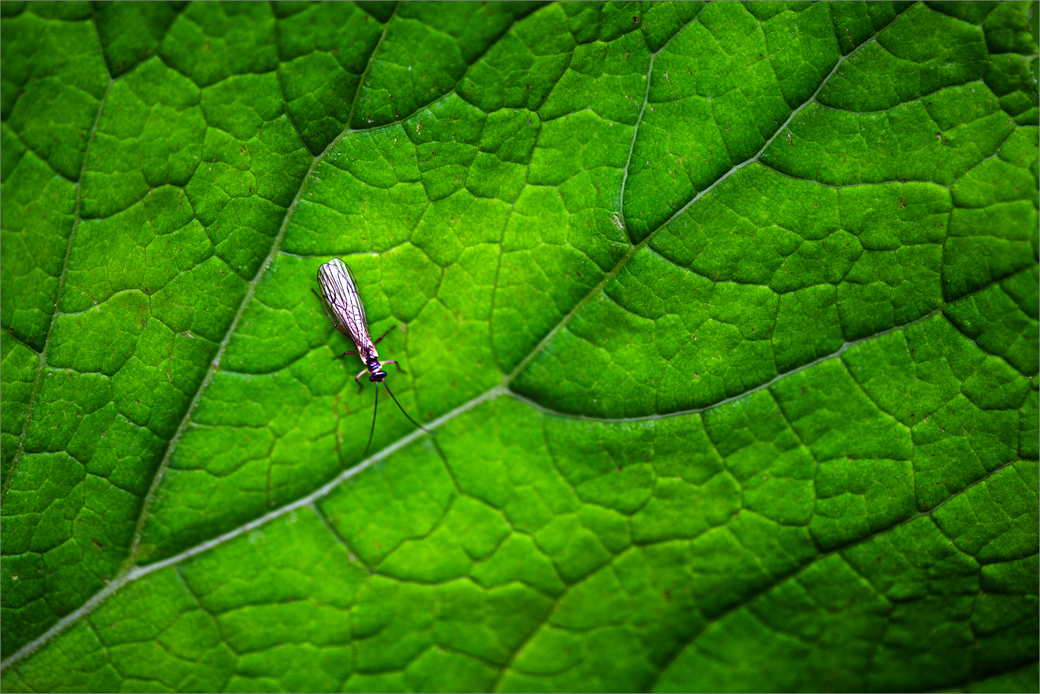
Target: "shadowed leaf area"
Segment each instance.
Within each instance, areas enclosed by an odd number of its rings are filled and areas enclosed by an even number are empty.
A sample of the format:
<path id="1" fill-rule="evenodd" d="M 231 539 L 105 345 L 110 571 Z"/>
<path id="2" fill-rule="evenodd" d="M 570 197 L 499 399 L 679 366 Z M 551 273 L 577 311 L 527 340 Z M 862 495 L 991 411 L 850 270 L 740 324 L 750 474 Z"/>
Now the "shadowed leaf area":
<path id="1" fill-rule="evenodd" d="M 5 3 L 0 4 L 2 155 L 2 686 L 4 691 L 645 691 L 1038 690 L 1038 103 L 1033 3 L 410 3 Z M 376 395 L 355 358 L 313 294 L 317 267 L 338 256 L 353 270 L 382 359 L 399 361 L 386 380 L 418 431 L 383 393 L 370 454 L 364 456 Z"/>

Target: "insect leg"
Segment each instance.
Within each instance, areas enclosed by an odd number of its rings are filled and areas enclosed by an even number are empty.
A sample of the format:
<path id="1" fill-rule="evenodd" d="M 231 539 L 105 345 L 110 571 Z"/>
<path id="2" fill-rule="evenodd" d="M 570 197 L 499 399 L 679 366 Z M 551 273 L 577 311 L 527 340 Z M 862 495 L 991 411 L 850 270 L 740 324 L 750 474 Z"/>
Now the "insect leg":
<path id="1" fill-rule="evenodd" d="M 356 354 L 358 353 L 354 351 L 348 351 L 339 355 L 335 355 L 332 359 L 340 359 L 345 357 L 346 356 Z"/>
<path id="2" fill-rule="evenodd" d="M 363 384 L 361 384 L 359 379 L 368 372 L 367 369 L 363 369 L 355 378 L 355 382 L 359 385 L 359 393 L 363 391 Z"/>
<path id="3" fill-rule="evenodd" d="M 393 326 L 390 328 L 382 335 L 377 339 L 375 340 L 373 344 L 377 344 L 389 334 L 397 326 Z"/>
<path id="4" fill-rule="evenodd" d="M 382 365 L 385 366 L 389 364 L 395 364 L 398 371 L 402 374 L 408 375 L 407 374 L 396 360 L 386 361 L 382 362 Z"/>
<path id="5" fill-rule="evenodd" d="M 373 438 L 377 412 L 378 408 L 378 393 L 379 391 L 378 384 L 376 384 L 375 407 L 374 405 L 373 417 L 369 436 L 363 456 L 364 457 L 366 456 L 371 445 L 372 439 Z"/>

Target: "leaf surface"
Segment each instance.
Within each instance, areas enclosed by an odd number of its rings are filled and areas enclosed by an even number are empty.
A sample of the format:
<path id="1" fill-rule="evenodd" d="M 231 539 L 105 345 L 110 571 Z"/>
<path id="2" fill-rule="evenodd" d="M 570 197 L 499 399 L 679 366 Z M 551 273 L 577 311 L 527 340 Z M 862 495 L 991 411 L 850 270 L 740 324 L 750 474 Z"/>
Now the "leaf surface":
<path id="1" fill-rule="evenodd" d="M 2 341 L 3 690 L 120 690 L 1036 690 L 1038 682 L 1038 122 L 1035 37 L 1028 4 L 692 3 L 589 4 L 2 3 Z M 375 394 L 352 383 L 357 363 L 314 297 L 316 267 L 339 256 L 353 269 L 382 358 L 399 361 L 386 380 L 407 413 L 437 433 L 423 435 L 384 396 L 370 456 L 363 458 Z"/>

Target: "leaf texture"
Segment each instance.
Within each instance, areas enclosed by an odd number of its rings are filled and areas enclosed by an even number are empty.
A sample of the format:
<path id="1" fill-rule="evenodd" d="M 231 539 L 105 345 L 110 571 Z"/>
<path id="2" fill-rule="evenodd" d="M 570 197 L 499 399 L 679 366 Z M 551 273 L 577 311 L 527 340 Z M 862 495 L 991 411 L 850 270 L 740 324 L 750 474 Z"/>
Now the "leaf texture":
<path id="1" fill-rule="evenodd" d="M 899 690 L 1036 691 L 1038 684 L 1038 128 L 1035 3 L 2 3 L 2 16 L 2 548 L 2 680 L 4 691 Z M 331 359 L 350 347 L 314 298 L 316 268 L 334 256 L 349 262 L 370 320 L 382 356 L 403 366 L 387 378 L 408 414 L 438 434 L 428 437 L 391 406 L 380 410 L 370 457 L 363 457 L 375 395 L 351 382 L 360 365 Z"/>

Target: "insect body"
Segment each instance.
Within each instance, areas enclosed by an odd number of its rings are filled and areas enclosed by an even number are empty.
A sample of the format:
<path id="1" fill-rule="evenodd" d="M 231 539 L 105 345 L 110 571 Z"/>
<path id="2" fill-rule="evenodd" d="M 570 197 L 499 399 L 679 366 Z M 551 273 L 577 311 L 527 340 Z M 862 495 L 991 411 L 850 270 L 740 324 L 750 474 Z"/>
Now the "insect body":
<path id="1" fill-rule="evenodd" d="M 385 365 L 396 364 L 399 371 L 404 372 L 396 360 L 380 361 L 375 347 L 393 329 L 393 327 L 373 342 L 369 332 L 364 308 L 358 293 L 356 283 L 348 266 L 336 257 L 319 267 L 317 277 L 322 294 L 315 292 L 334 326 L 354 343 L 357 352 L 348 351 L 334 358 L 340 358 L 357 353 L 366 366 L 355 378 L 356 383 L 364 374 L 369 373 L 369 381 L 377 384 L 372 424 L 365 455 L 370 447 L 374 430 L 378 405 L 379 383 L 383 385 L 404 415 L 417 427 L 428 433 L 432 433 L 413 420 L 402 407 L 385 382 L 387 374 L 384 369 Z"/>

